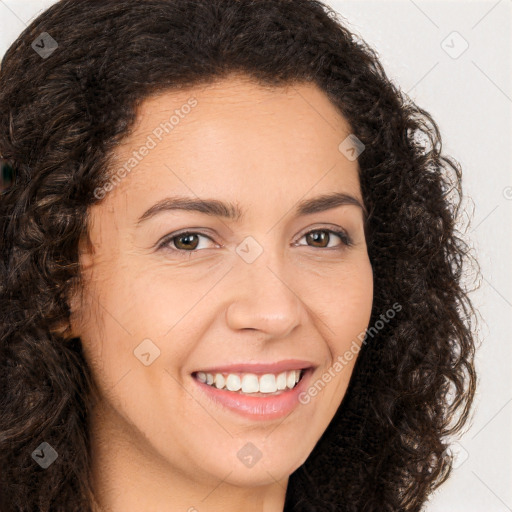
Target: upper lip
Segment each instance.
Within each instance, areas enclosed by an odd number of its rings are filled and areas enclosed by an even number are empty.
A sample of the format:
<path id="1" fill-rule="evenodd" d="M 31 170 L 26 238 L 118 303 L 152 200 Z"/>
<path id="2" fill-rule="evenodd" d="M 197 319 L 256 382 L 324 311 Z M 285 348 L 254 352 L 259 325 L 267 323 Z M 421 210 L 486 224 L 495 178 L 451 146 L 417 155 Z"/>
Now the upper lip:
<path id="1" fill-rule="evenodd" d="M 315 365 L 309 361 L 297 359 L 288 359 L 272 363 L 240 363 L 211 367 L 194 371 L 193 373 L 201 372 L 213 374 L 214 373 L 278 373 L 290 370 L 299 370 L 314 367 Z"/>

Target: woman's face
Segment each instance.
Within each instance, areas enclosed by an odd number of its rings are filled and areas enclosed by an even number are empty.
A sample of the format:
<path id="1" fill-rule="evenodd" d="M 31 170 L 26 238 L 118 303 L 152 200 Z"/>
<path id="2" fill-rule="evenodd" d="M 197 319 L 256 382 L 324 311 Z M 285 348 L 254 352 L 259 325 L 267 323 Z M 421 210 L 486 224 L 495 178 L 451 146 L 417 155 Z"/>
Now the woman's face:
<path id="1" fill-rule="evenodd" d="M 109 441 L 102 445 L 103 463 L 124 456 L 124 472 L 144 467 L 146 472 L 195 482 L 212 488 L 220 482 L 246 487 L 284 481 L 306 460 L 343 400 L 356 357 L 338 359 L 356 351 L 370 318 L 374 283 L 363 228 L 363 212 L 356 202 L 310 202 L 327 194 L 345 194 L 362 203 L 357 160 L 347 158 L 338 147 L 352 131 L 321 91 L 313 85 L 301 85 L 270 91 L 242 78 L 229 78 L 212 86 L 162 94 L 143 102 L 134 131 L 116 151 L 118 167 L 127 169 L 101 202 L 91 208 L 89 230 L 92 248 L 82 247 L 81 260 L 85 274 L 84 296 L 80 304 L 73 298 L 73 323 L 102 396 L 92 425 L 96 436 Z M 295 389 L 281 388 L 295 383 L 292 371 L 308 368 Z M 241 384 L 247 392 L 262 389 L 253 397 L 235 390 Z M 349 247 L 336 232 L 346 232 L 351 241 Z M 216 388 L 227 384 L 232 390 Z"/>

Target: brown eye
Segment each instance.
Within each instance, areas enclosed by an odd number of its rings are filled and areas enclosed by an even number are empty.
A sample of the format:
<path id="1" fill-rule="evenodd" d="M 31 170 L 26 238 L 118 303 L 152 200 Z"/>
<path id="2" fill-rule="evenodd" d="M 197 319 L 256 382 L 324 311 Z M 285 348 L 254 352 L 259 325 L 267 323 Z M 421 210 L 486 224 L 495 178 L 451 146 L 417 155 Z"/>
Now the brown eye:
<path id="1" fill-rule="evenodd" d="M 200 232 L 190 231 L 181 231 L 183 232 L 173 233 L 168 235 L 161 240 L 157 246 L 157 250 L 163 250 L 172 252 L 175 255 L 184 255 L 187 251 L 191 257 L 191 255 L 202 250 L 211 248 L 216 245 L 213 239 L 209 236 Z"/>
<path id="2" fill-rule="evenodd" d="M 307 238 L 308 242 L 313 242 L 314 246 L 323 247 L 327 247 L 329 240 L 329 234 L 325 231 L 312 231 L 306 235 L 306 240 Z"/>
<path id="3" fill-rule="evenodd" d="M 324 230 L 313 230 L 305 234 L 303 238 L 305 237 L 307 242 L 311 247 L 320 248 L 338 248 L 344 246 L 350 246 L 351 242 L 347 235 L 343 232 L 338 232 L 326 229 Z M 329 246 L 332 240 L 336 240 L 331 236 L 333 235 L 342 241 L 340 243 Z"/>
<path id="4" fill-rule="evenodd" d="M 195 250 L 197 247 L 199 242 L 198 235 L 193 233 L 182 234 L 177 236 L 173 238 L 174 244 L 177 249 L 185 250 L 189 249 L 190 250 Z"/>

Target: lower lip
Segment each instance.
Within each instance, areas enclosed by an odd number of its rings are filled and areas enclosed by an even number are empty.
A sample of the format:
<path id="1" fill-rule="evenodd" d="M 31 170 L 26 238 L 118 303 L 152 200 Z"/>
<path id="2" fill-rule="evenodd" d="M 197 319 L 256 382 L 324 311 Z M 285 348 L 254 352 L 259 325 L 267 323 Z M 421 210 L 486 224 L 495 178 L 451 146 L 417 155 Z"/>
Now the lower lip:
<path id="1" fill-rule="evenodd" d="M 222 390 L 199 381 L 193 377 L 192 378 L 202 391 L 212 400 L 228 409 L 233 411 L 246 418 L 265 421 L 281 418 L 291 413 L 299 404 L 298 398 L 301 392 L 307 389 L 312 372 L 312 368 L 308 368 L 299 382 L 293 389 L 284 391 L 278 395 L 262 396 L 256 397 L 233 392 L 223 389 Z"/>

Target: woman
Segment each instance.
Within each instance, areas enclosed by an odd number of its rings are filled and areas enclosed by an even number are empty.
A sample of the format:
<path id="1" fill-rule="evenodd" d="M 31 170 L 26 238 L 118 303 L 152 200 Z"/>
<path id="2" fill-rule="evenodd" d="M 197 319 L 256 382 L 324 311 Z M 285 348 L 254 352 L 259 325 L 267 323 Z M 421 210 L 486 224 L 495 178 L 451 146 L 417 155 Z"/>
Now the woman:
<path id="1" fill-rule="evenodd" d="M 459 164 L 441 153 L 441 138 L 434 120 L 390 83 L 374 52 L 350 33 L 327 6 L 312 0 L 152 0 L 94 1 L 62 0 L 37 17 L 5 54 L 0 75 L 0 155 L 14 170 L 13 184 L 1 195 L 2 280 L 0 449 L 4 511 L 219 511 L 417 511 L 450 473 L 449 436 L 459 433 L 467 420 L 475 391 L 473 307 L 459 279 L 470 252 L 455 228 L 459 204 L 448 192 L 462 193 Z"/>

